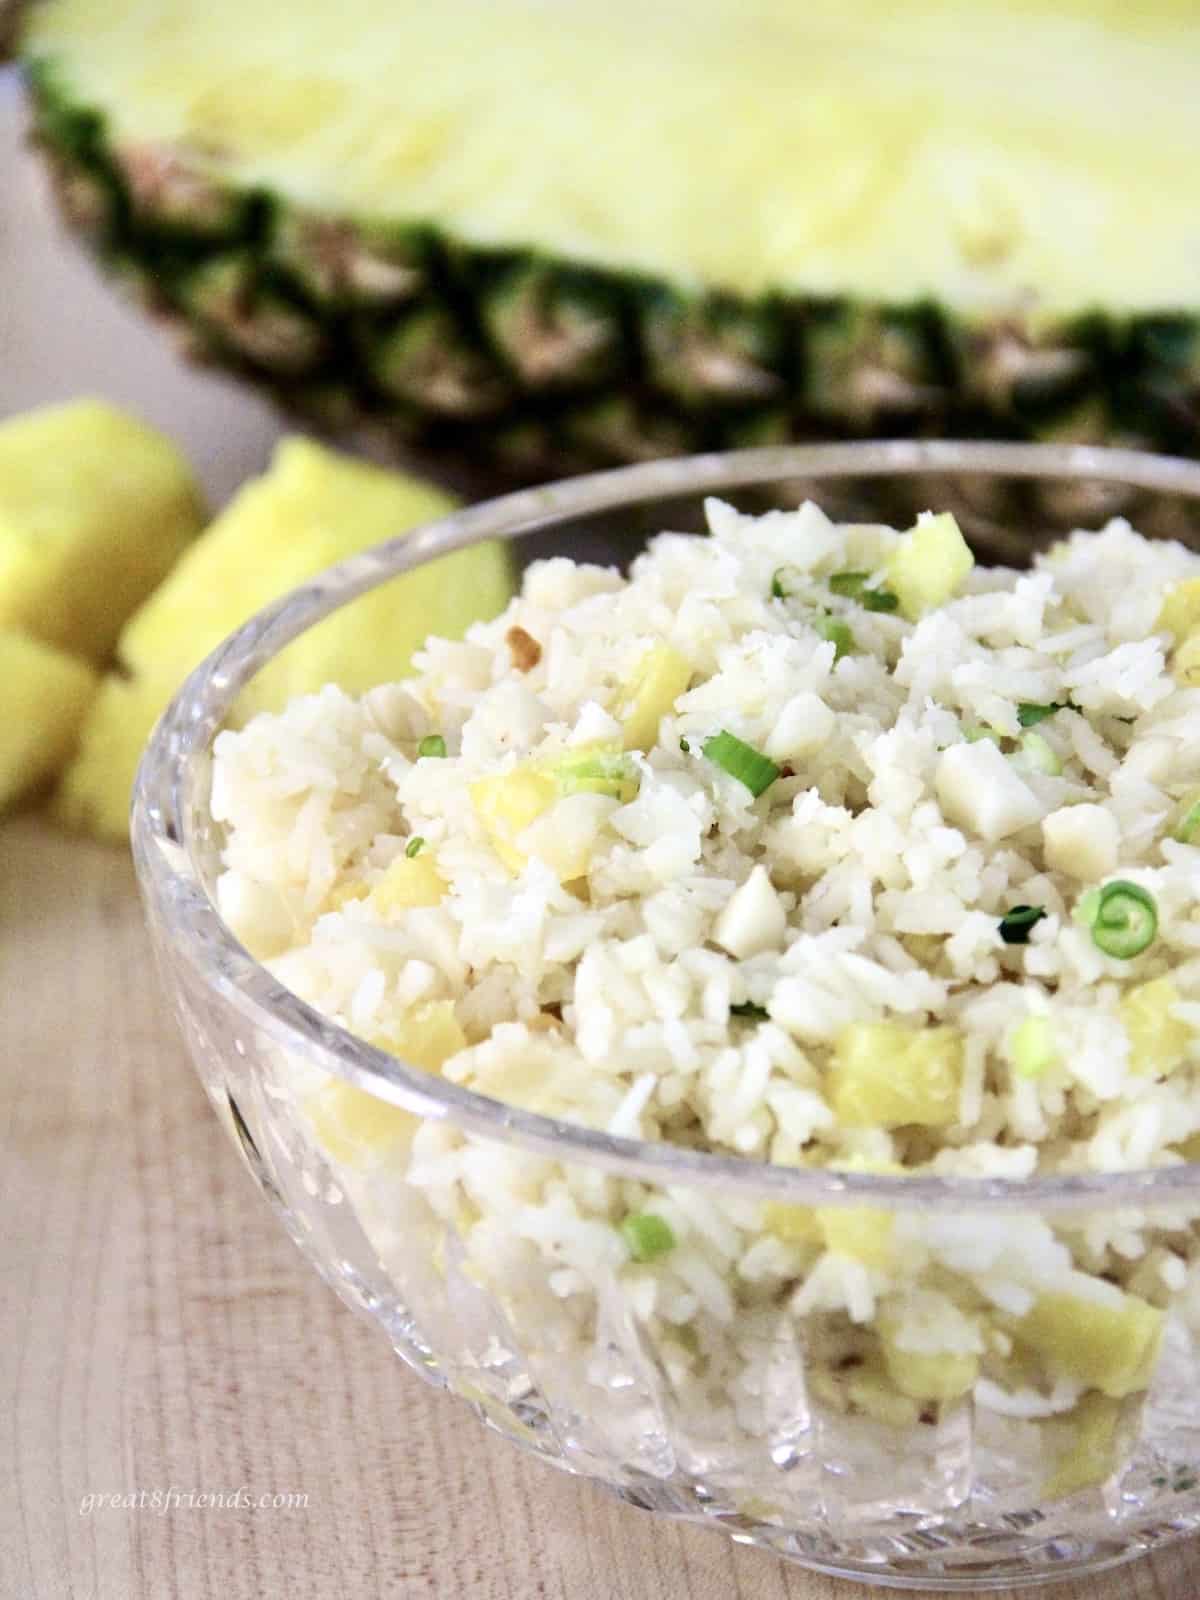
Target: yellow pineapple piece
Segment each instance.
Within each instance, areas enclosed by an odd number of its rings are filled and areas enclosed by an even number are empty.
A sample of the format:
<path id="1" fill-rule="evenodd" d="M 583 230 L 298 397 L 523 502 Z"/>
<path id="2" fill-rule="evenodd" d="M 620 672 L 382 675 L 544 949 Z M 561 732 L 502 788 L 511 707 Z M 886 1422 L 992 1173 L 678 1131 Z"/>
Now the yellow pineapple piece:
<path id="1" fill-rule="evenodd" d="M 432 1073 L 440 1070 L 446 1060 L 466 1047 L 467 1039 L 458 1021 L 451 1000 L 440 1000 L 421 1004 L 371 1037 L 371 1042 L 413 1065 Z"/>
<path id="2" fill-rule="evenodd" d="M 881 1352 L 885 1371 L 898 1390 L 912 1399 L 937 1402 L 953 1401 L 971 1390 L 978 1375 L 979 1363 L 977 1355 L 967 1352 L 942 1351 L 924 1352 L 910 1350 L 898 1345 L 898 1320 L 893 1313 L 881 1312 L 879 1319 Z"/>
<path id="3" fill-rule="evenodd" d="M 1180 642 L 1200 624 L 1200 578 L 1183 581 L 1173 586 L 1167 593 L 1159 613 L 1156 625 L 1157 630 L 1170 633 L 1176 642 Z"/>
<path id="4" fill-rule="evenodd" d="M 266 476 L 247 485 L 122 631 L 117 647 L 123 675 L 107 681 L 96 708 L 99 726 L 85 728 L 81 758 L 66 774 L 58 812 L 65 820 L 115 838 L 124 835 L 129 792 L 141 750 L 157 718 L 186 675 L 223 638 L 261 607 L 340 559 L 449 511 L 454 503 L 429 485 L 337 455 L 303 438 L 283 440 Z M 508 555 L 501 546 L 489 544 L 459 552 L 388 583 L 330 617 L 289 646 L 247 687 L 238 708 L 241 721 L 258 710 L 277 710 L 290 699 L 334 681 L 353 693 L 407 673 L 413 653 L 430 633 L 459 638 L 472 621 L 498 613 L 513 592 Z"/>
<path id="5" fill-rule="evenodd" d="M 316 1138 L 330 1156 L 351 1165 L 407 1147 L 420 1124 L 420 1118 L 348 1083 L 332 1079 L 306 1101 L 306 1107 Z M 422 1004 L 370 1038 L 373 1043 L 413 1065 L 435 1074 L 449 1057 L 466 1047 L 467 1041 L 450 1001 L 436 1001 Z"/>
<path id="6" fill-rule="evenodd" d="M 1142 1299 L 1128 1293 L 1091 1299 L 1068 1291 L 1051 1291 L 1040 1296 L 1032 1309 L 1017 1323 L 1017 1337 L 1037 1354 L 1052 1374 L 1072 1379 L 1117 1400 L 1146 1388 L 1153 1374 L 1166 1314 Z"/>
<path id="7" fill-rule="evenodd" d="M 1047 1499 L 1054 1500 L 1104 1483 L 1118 1467 L 1120 1455 L 1118 1427 L 1122 1408 L 1118 1401 L 1098 1393 L 1085 1394 L 1069 1414 L 1048 1424 L 1049 1438 L 1061 1440 L 1056 1469 L 1043 1486 L 1043 1492 Z"/>
<path id="8" fill-rule="evenodd" d="M 1161 977 L 1136 985 L 1125 993 L 1120 1006 L 1121 1018 L 1131 1045 L 1130 1065 L 1134 1072 L 1164 1076 L 1185 1061 L 1193 1035 L 1189 1025 L 1171 1016 L 1171 1009 L 1182 997 L 1169 977 Z"/>
<path id="9" fill-rule="evenodd" d="M 918 1029 L 892 1022 L 849 1024 L 837 1040 L 827 1074 L 827 1096 L 839 1120 L 846 1126 L 890 1129 L 906 1125 L 949 1126 L 957 1117 L 963 1065 L 962 1035 L 955 1028 L 945 1025 Z"/>
<path id="10" fill-rule="evenodd" d="M 952 597 L 974 565 L 974 557 L 953 515 L 944 513 L 940 515 L 925 515 L 902 538 L 889 557 L 885 568 L 887 585 L 898 596 L 900 613 L 911 622 Z"/>
<path id="11" fill-rule="evenodd" d="M 783 1202 L 767 1202 L 763 1209 L 762 1224 L 765 1231 L 788 1243 L 808 1245 L 821 1245 L 825 1240 L 814 1208 Z"/>
<path id="12" fill-rule="evenodd" d="M 66 651 L 103 665 L 124 621 L 162 579 L 203 524 L 203 505 L 190 468 L 172 443 L 137 420 L 98 400 L 85 400 L 32 412 L 0 424 L 0 627 L 16 627 Z"/>
<path id="13" fill-rule="evenodd" d="M 1200 627 L 1187 634 L 1172 656 L 1171 665 L 1172 672 L 1178 682 L 1188 687 L 1200 686 Z"/>
<path id="14" fill-rule="evenodd" d="M 661 644 L 651 648 L 640 660 L 622 696 L 618 717 L 624 728 L 624 749 L 648 751 L 656 743 L 661 719 L 671 712 L 677 699 L 686 691 L 692 675 L 690 663 L 672 646 Z"/>
<path id="15" fill-rule="evenodd" d="M 88 664 L 12 628 L 0 627 L 0 681 L 3 685 L 3 715 L 0 719 L 0 810 L 53 775 L 69 755 L 98 683 L 97 673 Z"/>
<path id="16" fill-rule="evenodd" d="M 109 839 L 120 839 L 126 835 L 133 779 L 147 739 L 165 702 L 156 687 L 110 674 L 99 680 L 99 687 L 81 726 L 77 750 L 64 770 L 52 802 L 56 817 L 68 825 Z"/>
<path id="17" fill-rule="evenodd" d="M 390 864 L 383 877 L 370 893 L 370 901 L 373 907 L 385 914 L 440 904 L 448 886 L 438 872 L 433 857 L 423 852 L 412 858 L 402 855 Z"/>
<path id="18" fill-rule="evenodd" d="M 892 1259 L 893 1214 L 884 1210 L 870 1207 L 820 1207 L 815 1214 L 826 1248 L 835 1253 L 850 1257 L 867 1266 L 881 1268 L 886 1267 Z"/>
<path id="19" fill-rule="evenodd" d="M 558 786 L 554 778 L 530 765 L 516 767 L 508 773 L 479 779 L 471 783 L 469 790 L 472 806 L 496 853 L 513 876 L 520 875 L 527 857 L 517 846 L 517 836 L 553 804 L 558 795 Z"/>
<path id="20" fill-rule="evenodd" d="M 859 1411 L 875 1420 L 896 1428 L 914 1427 L 919 1422 L 921 1407 L 917 1400 L 898 1391 L 887 1372 L 870 1363 L 852 1372 L 845 1386 L 848 1398 Z"/>
<path id="21" fill-rule="evenodd" d="M 420 1124 L 419 1118 L 348 1083 L 333 1080 L 307 1100 L 306 1109 L 316 1137 L 326 1153 L 338 1161 L 353 1165 L 361 1162 L 364 1156 L 378 1155 L 395 1146 L 407 1147 Z"/>

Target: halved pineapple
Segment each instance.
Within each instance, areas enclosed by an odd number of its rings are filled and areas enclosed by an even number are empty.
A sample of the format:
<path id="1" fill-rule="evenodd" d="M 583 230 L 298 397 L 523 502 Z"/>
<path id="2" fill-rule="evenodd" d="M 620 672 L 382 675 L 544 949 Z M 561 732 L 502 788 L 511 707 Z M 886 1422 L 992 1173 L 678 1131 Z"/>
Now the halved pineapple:
<path id="1" fill-rule="evenodd" d="M 62 181 L 63 202 L 124 275 L 198 332 L 207 350 L 337 421 L 367 412 L 401 439 L 447 443 L 522 471 L 822 432 L 977 431 L 1091 438 L 1132 434 L 1183 450 L 1200 445 L 1194 151 L 1200 139 L 1200 40 L 1194 12 L 1169 0 L 1132 8 L 982 0 L 963 18 L 947 0 L 796 5 L 779 0 L 710 0 L 648 8 L 638 0 L 580 0 L 549 15 L 544 0 L 346 0 L 334 7 L 311 0 L 47 0 L 33 11 L 26 43 L 40 136 Z"/>

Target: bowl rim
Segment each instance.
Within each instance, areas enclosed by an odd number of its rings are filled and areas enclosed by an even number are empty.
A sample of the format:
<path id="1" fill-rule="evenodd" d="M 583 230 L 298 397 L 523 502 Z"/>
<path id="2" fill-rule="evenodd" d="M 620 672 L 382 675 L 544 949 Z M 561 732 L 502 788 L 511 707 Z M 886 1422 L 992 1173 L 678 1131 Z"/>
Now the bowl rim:
<path id="1" fill-rule="evenodd" d="M 287 989 L 241 945 L 221 918 L 201 879 L 190 820 L 193 796 L 207 777 L 211 745 L 242 686 L 286 644 L 337 608 L 386 580 L 471 544 L 489 539 L 514 540 L 578 517 L 675 498 L 758 486 L 792 478 L 840 478 L 958 472 L 1035 480 L 1062 477 L 1114 482 L 1200 500 L 1200 462 L 1106 447 L 939 440 L 896 440 L 784 446 L 655 460 L 521 490 L 474 505 L 376 545 L 328 569 L 265 608 L 229 636 L 191 673 L 164 712 L 143 754 L 134 787 L 131 820 L 133 854 L 148 919 L 157 934 L 165 981 L 167 953 L 185 963 L 193 980 L 268 1039 L 359 1088 L 425 1119 L 449 1121 L 463 1132 L 657 1184 L 717 1187 L 805 1205 L 873 1204 L 905 1209 L 1054 1210 L 1178 1203 L 1200 1192 L 1200 1163 L 1145 1169 L 1013 1179 L 878 1175 L 792 1167 L 615 1135 L 505 1104 L 419 1069 L 351 1034 Z"/>

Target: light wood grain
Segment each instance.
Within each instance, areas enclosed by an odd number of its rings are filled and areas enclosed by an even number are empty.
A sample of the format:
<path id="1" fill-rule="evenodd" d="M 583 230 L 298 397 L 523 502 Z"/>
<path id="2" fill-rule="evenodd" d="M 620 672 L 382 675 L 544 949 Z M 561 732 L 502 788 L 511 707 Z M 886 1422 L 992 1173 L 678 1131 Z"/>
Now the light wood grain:
<path id="1" fill-rule="evenodd" d="M 129 866 L 123 854 L 62 837 L 28 817 L 0 826 L 0 993 L 4 1007 L 0 1080 L 0 1600 L 486 1600 L 855 1600 L 870 1591 L 818 1577 L 705 1531 L 662 1523 L 524 1457 L 403 1368 L 379 1333 L 347 1312 L 295 1253 L 207 1109 L 156 987 Z M 1052 1591 L 1066 1600 L 1192 1600 L 1200 1590 L 1200 1543 L 1186 1543 L 1096 1581 Z M 232 1492 L 242 1485 L 252 1494 L 303 1493 L 307 1507 L 289 1510 L 80 1510 L 84 1496 L 159 1489 Z"/>

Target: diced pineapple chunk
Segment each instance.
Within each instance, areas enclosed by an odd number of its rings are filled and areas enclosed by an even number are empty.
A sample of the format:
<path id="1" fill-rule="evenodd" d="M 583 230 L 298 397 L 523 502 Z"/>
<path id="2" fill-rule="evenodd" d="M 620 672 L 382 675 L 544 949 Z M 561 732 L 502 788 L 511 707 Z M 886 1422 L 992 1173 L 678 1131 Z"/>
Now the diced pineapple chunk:
<path id="1" fill-rule="evenodd" d="M 1053 1436 L 1061 1441 L 1056 1469 L 1042 1487 L 1047 1500 L 1057 1499 L 1104 1483 L 1119 1466 L 1119 1439 L 1118 1428 L 1121 1412 L 1120 1402 L 1097 1392 L 1082 1396 L 1071 1413 L 1046 1425 Z"/>
<path id="2" fill-rule="evenodd" d="M 366 899 L 371 892 L 367 884 L 356 878 L 337 885 L 329 892 L 326 903 L 330 910 L 341 910 L 348 904 Z"/>
<path id="3" fill-rule="evenodd" d="M 440 904 L 448 885 L 438 872 L 432 857 L 424 852 L 412 857 L 401 855 L 389 865 L 383 877 L 372 890 L 369 897 L 371 905 L 383 915 Z"/>
<path id="4" fill-rule="evenodd" d="M 582 878 L 589 872 L 598 841 L 605 824 L 620 802 L 608 795 L 584 792 L 572 794 L 556 801 L 519 834 L 515 846 L 523 860 L 536 857 L 547 865 L 564 884 Z"/>
<path id="5" fill-rule="evenodd" d="M 839 1036 L 828 1071 L 827 1095 L 839 1120 L 846 1126 L 892 1128 L 913 1124 L 935 1127 L 949 1126 L 957 1117 L 963 1067 L 963 1041 L 957 1029 L 945 1025 L 918 1029 L 892 1022 L 849 1024 Z"/>
<path id="6" fill-rule="evenodd" d="M 893 1249 L 892 1239 L 894 1218 L 890 1212 L 873 1207 L 821 1207 L 816 1209 L 815 1216 L 826 1248 L 833 1253 L 849 1257 L 868 1267 L 885 1268 L 892 1261 Z"/>
<path id="7" fill-rule="evenodd" d="M 466 1048 L 467 1039 L 457 1019 L 452 1001 L 441 1000 L 422 1003 L 371 1037 L 371 1042 L 399 1057 L 408 1063 L 430 1072 L 437 1072 L 451 1056 Z"/>
<path id="8" fill-rule="evenodd" d="M 1130 1066 L 1134 1072 L 1164 1076 L 1185 1061 L 1192 1038 L 1190 1026 L 1171 1015 L 1171 1010 L 1182 999 L 1171 979 L 1165 976 L 1136 985 L 1125 993 L 1120 1006 L 1121 1018 L 1130 1042 Z"/>
<path id="9" fill-rule="evenodd" d="M 1200 686 L 1200 627 L 1186 636 L 1174 653 L 1171 664 L 1173 674 L 1177 681 L 1187 687 Z"/>
<path id="10" fill-rule="evenodd" d="M 814 1208 L 783 1202 L 768 1202 L 763 1209 L 762 1225 L 766 1231 L 787 1243 L 810 1245 L 819 1245 L 825 1241 Z"/>
<path id="11" fill-rule="evenodd" d="M 1200 578 L 1183 581 L 1173 586 L 1167 593 L 1160 610 L 1156 625 L 1156 630 L 1170 633 L 1176 642 L 1180 642 L 1200 624 Z"/>
<path id="12" fill-rule="evenodd" d="M 508 773 L 477 779 L 469 785 L 469 792 L 473 808 L 497 855 L 514 876 L 519 875 L 527 859 L 517 843 L 518 836 L 555 801 L 559 789 L 553 778 L 531 766 L 518 766 Z"/>
<path id="13" fill-rule="evenodd" d="M 941 605 L 955 593 L 974 565 L 974 558 L 953 515 L 944 513 L 940 515 L 924 514 L 913 528 L 901 538 L 889 558 L 885 570 L 888 587 L 898 596 L 900 613 L 913 622 L 927 611 Z"/>
<path id="14" fill-rule="evenodd" d="M 846 1393 L 852 1404 L 865 1415 L 886 1425 L 898 1428 L 908 1428 L 916 1425 L 920 1417 L 921 1406 L 917 1401 L 899 1392 L 886 1372 L 867 1366 L 852 1373 L 846 1384 Z"/>
<path id="15" fill-rule="evenodd" d="M 136 419 L 98 401 L 84 400 L 16 417 L 0 425 L 0 626 L 15 627 L 102 665 L 127 617 L 162 579 L 203 524 L 203 505 L 191 470 L 172 442 Z"/>
<path id="16" fill-rule="evenodd" d="M 332 1080 L 309 1099 L 305 1107 L 318 1142 L 334 1160 L 354 1165 L 366 1156 L 377 1155 L 394 1146 L 406 1146 L 421 1123 L 419 1118 L 348 1083 Z"/>
<path id="17" fill-rule="evenodd" d="M 0 810 L 53 775 L 69 755 L 99 681 L 91 666 L 15 629 L 0 626 L 0 681 L 4 686 L 4 714 L 0 721 Z"/>
<path id="18" fill-rule="evenodd" d="M 407 1146 L 420 1124 L 418 1117 L 346 1082 L 332 1079 L 306 1101 L 306 1109 L 318 1141 L 332 1158 L 352 1165 Z M 371 1036 L 371 1042 L 411 1064 L 433 1074 L 448 1060 L 468 1043 L 450 1001 L 433 1001 L 417 1007 L 384 1030 Z"/>
<path id="19" fill-rule="evenodd" d="M 896 1318 L 883 1313 L 879 1319 L 881 1348 L 885 1371 L 900 1392 L 916 1401 L 951 1402 L 971 1390 L 978 1376 L 979 1362 L 977 1355 L 963 1351 L 915 1351 L 904 1348 L 898 1343 L 898 1324 Z"/>
<path id="20" fill-rule="evenodd" d="M 641 659 L 622 697 L 618 716 L 624 727 L 624 749 L 648 751 L 656 743 L 661 719 L 672 711 L 676 700 L 686 691 L 692 675 L 692 669 L 688 661 L 670 645 L 662 644 L 651 647 Z"/>
<path id="21" fill-rule="evenodd" d="M 1075 1380 L 1116 1400 L 1146 1388 L 1153 1373 L 1166 1315 L 1141 1298 L 1115 1290 L 1096 1299 L 1062 1290 L 1042 1294 L 1017 1326 L 1017 1336 L 1039 1356 L 1052 1374 Z"/>

